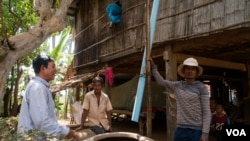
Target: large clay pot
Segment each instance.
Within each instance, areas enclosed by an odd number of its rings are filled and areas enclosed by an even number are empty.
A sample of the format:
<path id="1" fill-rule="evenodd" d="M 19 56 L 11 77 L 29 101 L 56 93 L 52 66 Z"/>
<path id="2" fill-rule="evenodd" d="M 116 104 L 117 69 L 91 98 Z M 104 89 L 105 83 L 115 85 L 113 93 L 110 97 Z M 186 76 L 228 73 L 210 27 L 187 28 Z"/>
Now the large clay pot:
<path id="1" fill-rule="evenodd" d="M 107 133 L 96 135 L 87 139 L 83 140 L 86 141 L 154 141 L 154 140 L 144 136 L 140 135 L 136 133 L 124 132 L 110 132 L 112 133 Z"/>

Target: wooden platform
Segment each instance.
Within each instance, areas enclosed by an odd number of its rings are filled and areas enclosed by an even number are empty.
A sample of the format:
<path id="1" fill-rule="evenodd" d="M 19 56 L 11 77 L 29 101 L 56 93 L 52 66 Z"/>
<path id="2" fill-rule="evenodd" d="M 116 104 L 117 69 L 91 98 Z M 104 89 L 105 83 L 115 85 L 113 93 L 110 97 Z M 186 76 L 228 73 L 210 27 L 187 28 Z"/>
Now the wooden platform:
<path id="1" fill-rule="evenodd" d="M 132 114 L 132 111 L 125 110 L 113 109 L 112 112 L 112 118 L 113 120 L 126 119 L 131 118 Z M 144 113 L 144 112 L 140 114 L 139 121 L 139 132 L 142 136 L 144 133 L 144 128 L 146 124 L 146 120 L 147 116 L 146 118 L 147 113 Z M 155 113 L 152 113 L 152 119 L 154 119 L 155 115 Z"/>

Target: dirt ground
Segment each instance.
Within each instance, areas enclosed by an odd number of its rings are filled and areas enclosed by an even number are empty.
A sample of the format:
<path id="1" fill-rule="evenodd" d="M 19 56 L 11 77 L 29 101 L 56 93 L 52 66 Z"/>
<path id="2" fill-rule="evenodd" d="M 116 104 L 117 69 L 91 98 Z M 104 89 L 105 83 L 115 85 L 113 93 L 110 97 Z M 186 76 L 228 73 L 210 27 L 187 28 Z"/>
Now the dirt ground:
<path id="1" fill-rule="evenodd" d="M 139 134 L 139 124 L 130 120 L 124 120 L 120 121 L 113 121 L 113 129 L 116 133 L 116 131 L 121 131 L 137 133 Z M 153 119 L 152 124 L 152 137 L 149 137 L 157 141 L 165 141 L 167 140 L 166 131 L 166 122 L 162 121 L 154 121 Z M 146 129 L 144 129 L 144 133 L 143 136 L 147 136 L 146 133 Z"/>
<path id="2" fill-rule="evenodd" d="M 167 141 L 166 121 L 165 115 L 159 115 L 159 116 L 152 120 L 152 136 L 148 138 L 150 138 L 156 141 Z M 113 127 L 113 132 L 128 132 L 140 134 L 139 132 L 139 123 L 131 121 L 131 119 L 130 117 L 126 117 L 126 118 L 113 119 L 112 123 Z M 95 135 L 90 129 L 86 127 L 86 128 L 79 132 L 82 136 L 82 141 L 91 137 Z M 68 124 L 71 122 L 68 120 L 60 120 L 59 123 L 63 125 L 66 125 L 74 129 L 80 125 L 76 125 Z M 146 126 L 144 129 L 144 134 L 141 134 L 143 136 L 147 136 L 146 133 Z M 215 139 L 210 136 L 209 139 L 209 141 L 216 141 Z"/>
<path id="3" fill-rule="evenodd" d="M 141 134 L 139 132 L 139 123 L 131 121 L 130 117 L 125 118 L 113 119 L 112 126 L 113 124 L 113 132 L 128 132 Z M 166 121 L 164 117 L 159 117 L 161 118 L 156 118 L 152 120 L 152 137 L 148 137 L 155 140 L 156 141 L 165 141 L 167 140 L 166 131 Z M 79 131 L 82 136 L 82 139 L 83 141 L 88 138 L 95 135 L 90 129 L 86 128 L 81 131 Z M 59 122 L 60 124 L 69 126 L 73 129 L 77 127 L 76 125 L 71 125 L 69 124 L 69 120 L 60 120 Z M 145 126 L 143 136 L 147 136 L 146 133 L 146 128 Z"/>

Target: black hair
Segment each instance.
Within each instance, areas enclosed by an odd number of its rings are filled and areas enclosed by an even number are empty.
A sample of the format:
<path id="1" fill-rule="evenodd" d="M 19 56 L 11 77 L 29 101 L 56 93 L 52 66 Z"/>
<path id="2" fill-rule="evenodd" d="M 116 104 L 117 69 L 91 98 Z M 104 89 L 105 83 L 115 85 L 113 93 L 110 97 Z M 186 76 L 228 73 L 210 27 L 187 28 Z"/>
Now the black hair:
<path id="1" fill-rule="evenodd" d="M 47 68 L 48 67 L 48 63 L 54 61 L 50 56 L 46 55 L 37 55 L 37 57 L 33 60 L 32 65 L 33 63 L 33 67 L 35 74 L 38 74 L 40 71 L 41 66 L 43 65 Z"/>
<path id="2" fill-rule="evenodd" d="M 99 82 L 101 82 L 103 85 L 103 78 L 98 76 L 96 78 L 95 76 L 92 80 L 92 83 Z"/>

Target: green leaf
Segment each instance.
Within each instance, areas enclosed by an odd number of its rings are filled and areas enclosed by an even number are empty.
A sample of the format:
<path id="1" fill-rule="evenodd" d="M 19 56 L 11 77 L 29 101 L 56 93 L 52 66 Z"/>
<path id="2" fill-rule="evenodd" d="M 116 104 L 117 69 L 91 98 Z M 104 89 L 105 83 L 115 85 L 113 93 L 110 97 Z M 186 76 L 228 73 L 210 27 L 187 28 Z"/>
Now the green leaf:
<path id="1" fill-rule="evenodd" d="M 62 31 L 60 35 L 60 39 L 58 44 L 52 51 L 50 55 L 55 60 L 57 61 L 58 60 L 62 57 L 62 51 L 64 48 L 65 46 L 66 48 L 66 42 L 68 41 L 69 37 L 69 36 L 71 29 L 70 27 L 66 27 L 68 28 L 64 28 L 66 29 Z"/>

